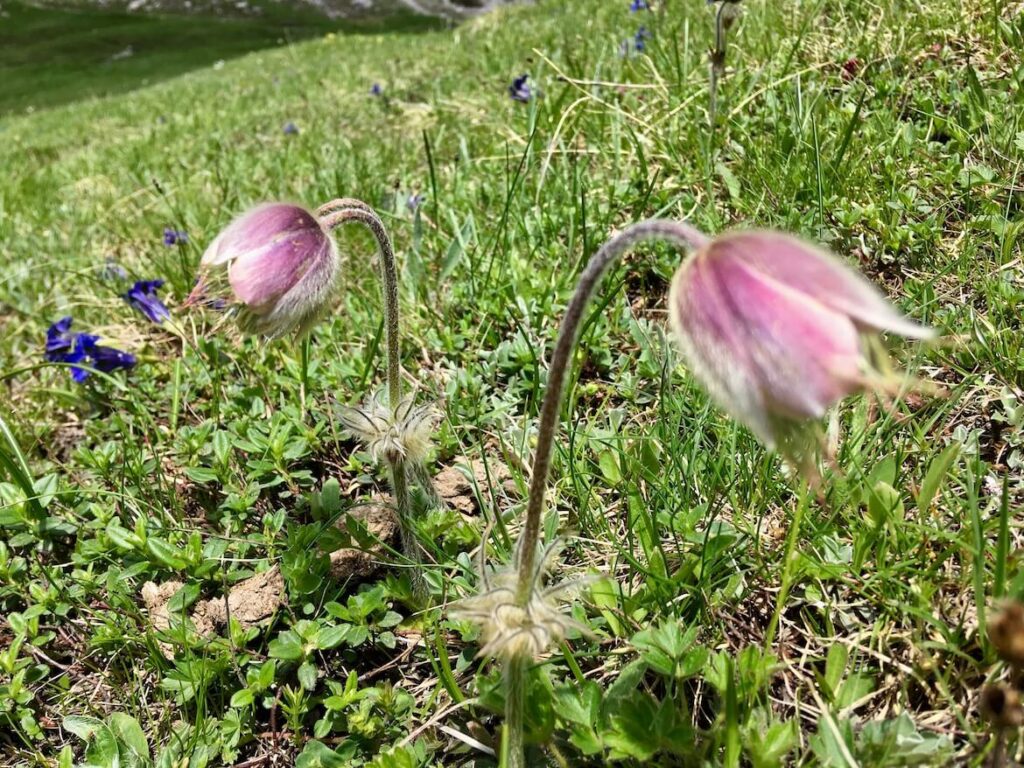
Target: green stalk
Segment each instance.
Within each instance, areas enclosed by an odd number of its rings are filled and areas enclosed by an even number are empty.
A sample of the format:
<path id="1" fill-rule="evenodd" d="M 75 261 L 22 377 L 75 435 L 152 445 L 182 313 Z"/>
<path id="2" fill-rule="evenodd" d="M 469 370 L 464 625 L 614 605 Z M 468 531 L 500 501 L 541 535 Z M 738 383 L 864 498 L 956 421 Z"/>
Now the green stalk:
<path id="1" fill-rule="evenodd" d="M 808 487 L 804 483 L 801 493 L 786 539 L 781 583 L 773 614 L 765 635 L 764 647 L 767 652 L 773 645 L 781 614 L 791 588 L 794 575 L 795 550 L 803 520 L 808 507 L 811 495 Z"/>
<path id="2" fill-rule="evenodd" d="M 574 294 L 565 311 L 550 364 L 548 383 L 541 408 L 537 444 L 532 471 L 525 522 L 519 549 L 517 601 L 524 608 L 528 603 L 532 584 L 545 500 L 547 481 L 550 470 L 555 435 L 558 429 L 566 382 L 584 313 L 608 268 L 642 241 L 661 240 L 683 250 L 702 247 L 709 241 L 705 236 L 687 224 L 665 220 L 650 219 L 630 225 L 609 240 L 593 255 L 581 274 Z"/>
<path id="3" fill-rule="evenodd" d="M 610 239 L 593 255 L 582 273 L 563 317 L 550 365 L 548 383 L 541 408 L 537 444 L 531 477 L 525 522 L 518 549 L 516 603 L 526 609 L 536 582 L 535 570 L 545 498 L 555 436 L 559 425 L 562 402 L 581 325 L 587 308 L 609 267 L 643 240 L 661 240 L 681 249 L 699 248 L 708 242 L 706 237 L 688 225 L 671 221 L 651 219 L 631 225 Z M 521 655 L 507 659 L 504 672 L 506 688 L 505 724 L 500 763 L 502 768 L 525 768 L 523 725 L 527 668 L 531 660 Z"/>
<path id="4" fill-rule="evenodd" d="M 385 317 L 385 346 L 388 405 L 394 415 L 401 402 L 401 379 L 399 334 L 400 322 L 397 267 L 392 244 L 382 221 L 372 208 L 358 200 L 344 197 L 322 206 L 318 211 L 321 224 L 329 231 L 346 222 L 359 222 L 370 230 L 377 242 L 379 252 Z M 403 554 L 416 565 L 422 563 L 422 551 L 413 528 L 413 512 L 407 478 L 407 466 L 400 455 L 386 455 L 396 511 L 400 522 Z M 423 584 L 417 580 L 422 575 L 417 572 L 413 580 L 415 588 L 420 591 Z"/>
<path id="5" fill-rule="evenodd" d="M 504 672 L 506 695 L 505 720 L 501 744 L 500 768 L 525 768 L 524 726 L 525 714 L 525 690 L 530 660 L 524 656 L 518 655 L 508 660 Z"/>

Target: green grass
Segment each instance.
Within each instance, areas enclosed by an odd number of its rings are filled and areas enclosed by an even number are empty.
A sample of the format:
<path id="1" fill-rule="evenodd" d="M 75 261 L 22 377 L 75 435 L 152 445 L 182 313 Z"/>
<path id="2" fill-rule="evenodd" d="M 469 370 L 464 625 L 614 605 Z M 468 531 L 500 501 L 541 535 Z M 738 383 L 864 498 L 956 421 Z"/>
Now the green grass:
<path id="1" fill-rule="evenodd" d="M 362 18 L 331 20 L 310 9 L 263 3 L 258 17 L 163 15 L 131 13 L 86 7 L 44 8 L 9 0 L 3 3 L 0 30 L 0 115 L 54 106 L 131 90 L 261 49 L 279 47 L 332 32 L 371 31 L 417 31 L 439 26 L 437 21 L 398 11 L 378 19 Z"/>
<path id="2" fill-rule="evenodd" d="M 329 578 L 326 553 L 362 531 L 336 533 L 330 522 L 387 487 L 367 455 L 339 434 L 334 412 L 380 384 L 380 304 L 370 241 L 357 232 L 343 234 L 345 265 L 334 313 L 312 333 L 306 370 L 300 344 L 237 340 L 210 314 L 180 309 L 203 248 L 239 210 L 269 197 L 319 204 L 340 195 L 362 197 L 386 215 L 403 268 L 404 365 L 422 400 L 440 403 L 436 469 L 480 459 L 513 479 L 471 513 L 433 512 L 422 526 L 434 560 L 427 578 L 438 605 L 476 589 L 475 558 L 484 535 L 492 563 L 506 562 L 523 503 L 524 474 L 558 320 L 581 265 L 614 229 L 651 214 L 685 218 L 711 234 L 736 226 L 781 227 L 825 242 L 872 277 L 908 314 L 941 330 L 943 342 L 893 351 L 931 387 L 891 406 L 853 397 L 839 409 L 836 467 L 826 471 L 820 498 L 805 499 L 779 460 L 714 407 L 690 377 L 665 334 L 665 293 L 680 254 L 643 248 L 610 274 L 583 335 L 551 482 L 547 532 L 569 534 L 562 575 L 601 574 L 572 611 L 591 630 L 534 667 L 528 716 L 536 765 L 916 765 L 983 764 L 993 746 L 976 706 L 981 685 L 1004 674 L 984 630 L 1001 596 L 1024 597 L 1019 555 L 1024 487 L 1022 199 L 1024 21 L 989 3 L 749 3 L 733 34 L 715 134 L 706 125 L 710 10 L 676 1 L 640 19 L 622 2 L 574 0 L 502 10 L 448 31 L 338 35 L 240 57 L 139 91 L 0 120 L 0 315 L 4 402 L 0 435 L 0 719 L 0 744 L 8 764 L 84 763 L 82 734 L 92 729 L 93 765 L 118 742 L 200 764 L 372 765 L 493 765 L 473 743 L 495 744 L 502 693 L 492 664 L 477 658 L 473 629 L 412 601 L 407 570 L 392 549 L 379 556 L 389 565 L 362 584 Z M 143 582 L 181 582 L 170 608 L 178 612 L 277 565 L 289 598 L 268 623 L 200 641 L 178 623 L 158 637 L 140 599 Z M 64 315 L 140 358 L 137 368 L 79 386 L 40 356 L 47 325 Z M 126 285 L 99 276 L 108 259 L 136 278 L 164 277 L 173 322 L 148 326 L 119 296 Z M 769 638 L 791 519 L 803 501 L 792 588 Z M 618 57 L 617 47 L 642 22 L 655 33 L 644 56 Z M 506 85 L 527 71 L 542 95 L 526 105 L 509 101 Z M 163 246 L 165 225 L 188 231 L 187 247 Z M 403 203 L 413 190 L 428 196 L 417 217 Z"/>

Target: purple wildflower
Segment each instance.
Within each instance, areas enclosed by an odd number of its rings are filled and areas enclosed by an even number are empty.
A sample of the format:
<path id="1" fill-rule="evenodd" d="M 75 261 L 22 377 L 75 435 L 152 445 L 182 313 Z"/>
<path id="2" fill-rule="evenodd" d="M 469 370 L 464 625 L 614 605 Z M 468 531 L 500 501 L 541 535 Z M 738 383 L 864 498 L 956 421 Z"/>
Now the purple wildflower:
<path id="1" fill-rule="evenodd" d="M 414 193 L 407 198 L 406 205 L 409 211 L 415 213 L 419 208 L 425 199 L 425 196 L 421 193 Z"/>
<path id="2" fill-rule="evenodd" d="M 691 371 L 720 404 L 771 446 L 784 444 L 792 426 L 819 417 L 844 396 L 870 388 L 882 378 L 881 372 L 873 372 L 873 339 L 882 331 L 914 338 L 929 338 L 933 332 L 904 317 L 860 274 L 842 264 L 835 256 L 789 235 L 768 231 L 729 232 L 705 243 L 678 270 L 671 284 L 668 315 Z"/>
<path id="3" fill-rule="evenodd" d="M 530 75 L 524 74 L 513 80 L 508 90 L 512 100 L 525 103 L 529 101 L 532 95 L 532 90 L 527 83 Z"/>
<path id="4" fill-rule="evenodd" d="M 283 132 L 287 135 L 295 135 L 300 132 L 298 127 L 294 122 L 288 121 L 283 127 Z"/>
<path id="5" fill-rule="evenodd" d="M 649 10 L 649 6 L 646 0 L 632 0 L 630 7 L 630 11 L 635 13 L 640 11 Z"/>
<path id="6" fill-rule="evenodd" d="M 80 333 L 78 340 L 78 345 L 89 358 L 94 368 L 101 372 L 108 373 L 121 368 L 132 368 L 136 362 L 135 355 L 95 343 L 99 337 Z"/>
<path id="7" fill-rule="evenodd" d="M 188 236 L 186 232 L 182 230 L 177 230 L 168 227 L 164 229 L 163 236 L 164 245 L 170 247 L 177 245 L 185 245 L 188 241 Z"/>
<path id="8" fill-rule="evenodd" d="M 383 93 L 383 89 L 380 84 L 375 82 L 372 85 L 370 89 L 370 95 L 376 97 L 380 97 Z"/>
<path id="9" fill-rule="evenodd" d="M 51 362 L 63 361 L 65 353 L 72 349 L 74 342 L 74 337 L 70 330 L 73 320 L 71 316 L 66 316 L 57 321 L 48 328 L 45 351 L 45 358 Z"/>
<path id="10" fill-rule="evenodd" d="M 152 322 L 160 324 L 171 316 L 168 309 L 160 300 L 157 295 L 158 289 L 162 287 L 165 282 L 160 279 L 147 281 L 136 281 L 132 288 L 123 296 L 126 300 Z"/>
<path id="11" fill-rule="evenodd" d="M 104 281 L 119 280 L 126 280 L 128 277 L 126 270 L 109 257 L 105 262 L 104 266 L 99 271 L 99 278 Z"/>
<path id="12" fill-rule="evenodd" d="M 240 326 L 246 332 L 278 337 L 293 330 L 308 328 L 328 301 L 339 270 L 339 258 L 336 246 L 321 221 L 311 212 L 299 206 L 285 203 L 267 203 L 251 209 L 239 217 L 220 233 L 207 249 L 200 262 L 201 278 L 186 301 L 185 306 L 203 302 L 208 296 L 207 290 L 214 273 L 226 271 L 232 302 L 238 305 Z"/>
<path id="13" fill-rule="evenodd" d="M 643 52 L 646 47 L 646 40 L 651 38 L 652 34 L 645 26 L 641 25 L 634 36 L 634 47 L 637 52 Z"/>
<path id="14" fill-rule="evenodd" d="M 59 320 L 48 328 L 45 352 L 46 361 L 72 364 L 71 373 L 73 381 L 81 383 L 90 375 L 90 370 L 74 364 L 88 362 L 97 370 L 108 373 L 119 368 L 131 368 L 136 362 L 134 355 L 109 347 L 97 345 L 98 336 L 82 333 L 72 334 L 70 330 L 73 320 L 69 315 Z"/>

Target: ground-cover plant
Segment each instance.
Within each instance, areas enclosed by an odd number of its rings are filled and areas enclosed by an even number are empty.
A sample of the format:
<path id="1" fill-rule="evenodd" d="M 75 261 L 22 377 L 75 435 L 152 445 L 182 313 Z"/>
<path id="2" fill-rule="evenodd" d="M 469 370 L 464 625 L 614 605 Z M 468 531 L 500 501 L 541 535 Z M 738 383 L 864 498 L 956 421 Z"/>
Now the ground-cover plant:
<path id="1" fill-rule="evenodd" d="M 61 724 L 66 716 L 136 718 L 156 759 L 166 752 L 212 765 L 486 766 L 504 701 L 499 665 L 473 659 L 479 646 L 464 621 L 430 622 L 411 610 L 406 572 L 349 511 L 387 493 L 386 469 L 343 437 L 332 400 L 359 397 L 383 380 L 384 329 L 371 240 L 361 226 L 335 229 L 346 286 L 305 346 L 208 333 L 224 314 L 180 311 L 203 249 L 234 213 L 261 199 L 327 201 L 340 189 L 374 204 L 399 253 L 403 362 L 448 415 L 435 436 L 439 466 L 463 467 L 478 458 L 511 471 L 456 509 L 439 511 L 420 542 L 444 541 L 428 585 L 436 602 L 471 593 L 481 534 L 495 563 L 508 561 L 525 494 L 557 325 L 581 268 L 609 233 L 649 215 L 694 221 L 710 234 L 758 224 L 826 243 L 914 316 L 969 342 L 916 347 L 911 367 L 949 393 L 941 398 L 906 397 L 879 409 L 872 398 L 852 398 L 826 425 L 826 445 L 838 448 L 823 505 L 810 498 L 789 565 L 792 585 L 770 644 L 767 633 L 782 580 L 787 529 L 801 498 L 778 458 L 714 404 L 666 351 L 669 285 L 680 255 L 659 245 L 610 270 L 584 324 L 565 396 L 567 417 L 554 452 L 542 527 L 546 542 L 567 531 L 558 577 L 601 572 L 570 616 L 588 628 L 530 665 L 526 740 L 564 765 L 869 766 L 983 764 L 993 744 L 977 698 L 997 660 L 986 639 L 996 600 L 1024 596 L 1019 550 L 1022 342 L 1019 61 L 1024 25 L 1013 4 L 925 2 L 910 15 L 904 3 L 749 4 L 730 32 L 715 140 L 708 139 L 708 50 L 714 46 L 711 5 L 670 1 L 630 15 L 627 0 L 547 0 L 510 7 L 445 32 L 327 36 L 242 58 L 211 51 L 226 63 L 110 98 L 0 118 L 0 410 L 13 440 L 0 439 L 0 762 L 49 766 L 66 745 L 73 763 L 85 763 L 82 740 Z M 143 582 L 182 583 L 170 610 L 209 601 L 276 567 L 288 598 L 265 623 L 201 638 L 167 639 L 140 594 Z M 325 607 L 382 585 L 402 624 L 371 630 L 366 642 L 310 652 L 316 679 L 298 662 L 269 659 L 269 644 L 304 621 L 343 626 Z M 42 357 L 47 326 L 70 314 L 73 327 L 137 358 L 132 370 L 91 374 L 84 387 Z M 154 326 L 122 298 L 135 281 L 160 277 L 172 322 Z M 331 578 L 328 552 L 351 545 L 374 566 L 358 579 Z M 644 51 L 620 58 L 619 46 L 642 23 L 652 32 Z M 178 27 L 138 14 L 177 50 L 189 43 Z M 319 512 L 305 500 L 336 478 L 338 499 Z M 526 71 L 535 99 L 513 101 L 506 86 Z M 78 95 L 89 92 L 91 70 L 64 68 Z M 1019 732 L 1007 730 L 1007 756 L 1020 762 Z M 163 245 L 164 228 L 189 234 L 189 242 Z M 337 537 L 330 521 L 340 517 L 352 532 Z M 55 60 L 29 84 L 48 83 Z M 196 18 L 214 36 L 232 31 Z M 0 26 L 19 30 L 16 10 Z"/>
<path id="2" fill-rule="evenodd" d="M 505 718 L 501 758 L 503 768 L 525 767 L 524 720 L 528 665 L 578 625 L 562 613 L 559 603 L 576 587 L 572 583 L 544 584 L 558 554 L 558 542 L 549 543 L 541 552 L 541 529 L 545 495 L 566 383 L 585 312 L 609 267 L 640 242 L 657 239 L 693 256 L 684 260 L 672 282 L 668 307 L 673 329 L 693 373 L 724 408 L 753 431 L 770 447 L 777 448 L 808 476 L 814 477 L 812 426 L 842 397 L 858 391 L 897 388 L 899 383 L 890 372 L 877 335 L 883 330 L 926 339 L 932 332 L 902 317 L 867 281 L 827 253 L 788 235 L 765 231 L 727 233 L 712 240 L 684 222 L 649 220 L 628 226 L 601 247 L 584 268 L 560 326 L 542 407 L 526 515 L 511 569 L 492 580 L 482 574 L 484 591 L 461 604 L 456 612 L 479 623 L 484 643 L 480 653 L 497 657 L 504 664 Z M 790 562 L 808 496 L 806 492 L 790 529 L 778 604 L 768 632 L 770 642 L 790 585 Z"/>
<path id="3" fill-rule="evenodd" d="M 200 264 L 201 274 L 187 304 L 204 303 L 226 281 L 234 301 L 229 310 L 235 313 L 241 330 L 273 339 L 291 333 L 306 334 L 327 309 L 340 270 L 340 257 L 329 231 L 348 222 L 359 222 L 370 230 L 378 247 L 384 303 L 386 397 L 373 397 L 365 406 L 345 409 L 341 419 L 349 433 L 363 441 L 374 458 L 386 461 L 396 510 L 401 527 L 404 554 L 415 564 L 422 562 L 422 551 L 416 537 L 410 479 L 425 476 L 421 468 L 429 454 L 435 415 L 430 407 L 416 407 L 413 395 L 402 397 L 398 270 L 391 241 L 380 218 L 369 205 L 351 198 L 339 198 L 320 207 L 315 214 L 295 204 L 267 203 L 246 212 L 221 232 L 206 250 Z"/>

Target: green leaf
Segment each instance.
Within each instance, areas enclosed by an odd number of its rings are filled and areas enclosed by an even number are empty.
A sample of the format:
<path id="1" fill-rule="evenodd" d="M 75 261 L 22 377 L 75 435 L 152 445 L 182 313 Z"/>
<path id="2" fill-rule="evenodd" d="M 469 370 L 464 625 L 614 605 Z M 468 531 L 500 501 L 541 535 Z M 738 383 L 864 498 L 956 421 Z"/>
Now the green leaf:
<path id="1" fill-rule="evenodd" d="M 296 760 L 294 768 L 343 768 L 351 763 L 349 759 L 340 755 L 319 741 L 309 741 Z"/>
<path id="2" fill-rule="evenodd" d="M 878 528 L 904 520 L 904 506 L 899 492 L 886 482 L 879 481 L 872 488 L 868 500 L 869 515 L 873 524 Z"/>
<path id="3" fill-rule="evenodd" d="M 273 640 L 269 643 L 268 650 L 270 657 L 291 661 L 299 660 L 305 655 L 302 642 L 298 635 L 289 629 L 280 633 L 277 638 Z"/>
<path id="4" fill-rule="evenodd" d="M 933 459 L 923 480 L 918 494 L 917 503 L 919 512 L 924 516 L 930 512 L 931 506 L 944 478 L 959 452 L 959 443 L 951 443 L 939 456 Z"/>
<path id="5" fill-rule="evenodd" d="M 622 476 L 617 453 L 611 450 L 604 450 L 599 455 L 599 466 L 604 477 L 611 486 L 617 485 L 622 481 Z"/>
<path id="6" fill-rule="evenodd" d="M 351 626 L 345 638 L 347 643 L 351 647 L 356 647 L 366 642 L 369 637 L 369 631 L 367 627 L 363 626 Z"/>
<path id="7" fill-rule="evenodd" d="M 146 547 L 150 554 L 158 561 L 166 567 L 176 570 L 181 570 L 185 568 L 187 564 L 186 560 L 181 556 L 181 550 L 161 539 L 151 535 L 147 540 Z"/>
<path id="8" fill-rule="evenodd" d="M 117 740 L 126 750 L 121 750 L 122 763 L 128 766 L 137 766 L 148 765 L 150 761 L 150 753 L 148 744 L 142 728 L 136 719 L 124 713 L 114 712 L 108 718 L 109 728 Z"/>
<path id="9" fill-rule="evenodd" d="M 180 614 L 197 600 L 202 586 L 198 583 L 190 583 L 183 586 L 167 601 L 167 611 L 172 614 Z"/>
<path id="10" fill-rule="evenodd" d="M 122 526 L 115 518 L 107 526 L 106 533 L 117 548 L 131 551 L 140 548 L 143 544 L 142 539 L 132 532 Z"/>
<path id="11" fill-rule="evenodd" d="M 254 700 L 254 694 L 252 690 L 248 688 L 244 688 L 237 691 L 233 694 L 230 700 L 230 706 L 233 708 L 241 708 L 250 706 Z"/>
<path id="12" fill-rule="evenodd" d="M 344 640 L 350 629 L 350 625 L 337 625 L 323 628 L 318 632 L 317 639 L 317 647 L 322 650 L 328 650 L 334 648 Z"/>
<path id="13" fill-rule="evenodd" d="M 106 727 L 102 720 L 93 717 L 72 715 L 64 718 L 62 722 L 62 727 L 77 736 L 81 739 L 86 741 L 96 732 L 101 729 Z"/>
<path id="14" fill-rule="evenodd" d="M 297 673 L 298 679 L 303 688 L 309 691 L 313 691 L 316 687 L 317 679 L 317 670 L 315 665 L 309 661 L 305 661 L 298 669 Z"/>
<path id="15" fill-rule="evenodd" d="M 205 467 L 188 467 L 185 471 L 189 479 L 198 484 L 218 483 L 219 477 L 215 470 Z"/>

